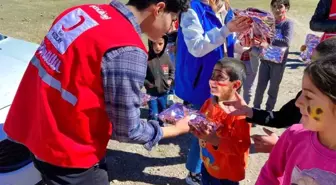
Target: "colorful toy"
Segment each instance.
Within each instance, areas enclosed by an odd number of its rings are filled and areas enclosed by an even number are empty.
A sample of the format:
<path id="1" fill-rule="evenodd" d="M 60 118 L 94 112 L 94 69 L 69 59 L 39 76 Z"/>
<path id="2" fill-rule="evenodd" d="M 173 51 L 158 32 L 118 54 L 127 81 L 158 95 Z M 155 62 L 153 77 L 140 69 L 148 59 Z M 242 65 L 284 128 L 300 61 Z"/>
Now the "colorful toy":
<path id="1" fill-rule="evenodd" d="M 284 55 L 287 49 L 287 47 L 283 47 L 273 46 L 270 45 L 266 48 L 262 48 L 262 50 L 260 56 L 262 59 L 273 62 L 278 63 L 282 63 L 283 61 Z"/>
<path id="2" fill-rule="evenodd" d="M 183 118 L 188 115 L 188 114 L 191 110 L 192 109 L 187 109 L 183 104 L 179 103 L 176 103 L 172 105 L 167 109 L 162 112 L 158 115 L 159 119 L 166 123 L 173 124 L 177 122 L 179 120 Z"/>
<path id="3" fill-rule="evenodd" d="M 274 37 L 275 33 L 275 21 L 274 17 L 271 13 L 261 10 L 254 8 L 248 8 L 245 10 L 236 10 L 235 13 L 238 16 L 246 16 L 250 18 L 252 22 L 252 28 L 244 32 L 238 34 L 237 37 L 239 40 L 242 46 L 246 47 L 250 47 L 255 44 L 260 44 L 263 42 L 268 42 Z M 254 41 L 254 43 L 251 42 Z"/>
<path id="4" fill-rule="evenodd" d="M 154 97 L 149 95 L 145 93 L 141 93 L 140 96 L 141 105 L 143 105 L 143 106 L 147 104 L 149 101 L 157 99 L 157 97 Z"/>
<path id="5" fill-rule="evenodd" d="M 316 47 L 320 42 L 320 38 L 321 39 L 319 36 L 312 34 L 307 34 L 304 46 L 301 46 L 301 50 L 300 57 L 302 60 L 303 61 L 308 63 L 311 62 L 311 58 L 314 51 Z"/>
<path id="6" fill-rule="evenodd" d="M 205 115 L 202 114 L 198 112 L 194 112 L 189 115 L 190 117 L 189 125 L 192 125 L 194 128 L 199 129 L 201 128 L 199 127 L 206 125 L 206 126 L 210 126 L 212 131 L 216 131 L 218 127 L 218 124 L 215 123 L 208 120 L 205 116 Z"/>

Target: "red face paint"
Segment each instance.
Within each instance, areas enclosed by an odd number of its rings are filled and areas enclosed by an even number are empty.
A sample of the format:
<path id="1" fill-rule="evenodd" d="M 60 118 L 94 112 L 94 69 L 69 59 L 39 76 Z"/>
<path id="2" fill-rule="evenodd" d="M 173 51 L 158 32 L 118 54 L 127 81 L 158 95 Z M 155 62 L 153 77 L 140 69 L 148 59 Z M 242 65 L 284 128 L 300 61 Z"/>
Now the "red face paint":
<path id="1" fill-rule="evenodd" d="M 228 86 L 228 83 L 226 82 L 222 82 L 216 81 L 216 85 L 221 86 Z"/>

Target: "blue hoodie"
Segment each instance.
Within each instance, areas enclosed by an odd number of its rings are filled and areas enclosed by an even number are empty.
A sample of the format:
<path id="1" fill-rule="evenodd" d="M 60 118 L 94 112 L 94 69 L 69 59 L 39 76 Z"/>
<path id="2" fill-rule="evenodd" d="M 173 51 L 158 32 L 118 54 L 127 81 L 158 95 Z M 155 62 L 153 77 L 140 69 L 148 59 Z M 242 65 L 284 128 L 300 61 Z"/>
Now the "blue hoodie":
<path id="1" fill-rule="evenodd" d="M 187 101 L 192 104 L 200 106 L 211 96 L 210 91 L 209 82 L 213 69 L 215 65 L 218 60 L 224 57 L 224 49 L 223 44 L 219 46 L 210 52 L 200 57 L 196 57 L 189 52 L 184 37 L 183 32 L 181 26 L 178 31 L 177 48 L 176 62 L 175 85 L 176 95 L 185 101 Z M 217 27 L 219 30 L 223 27 L 221 22 L 217 17 L 215 13 L 209 5 L 205 4 L 198 0 L 191 0 L 191 9 L 196 13 L 204 31 L 203 37 L 209 31 Z M 235 39 L 233 34 L 226 37 L 227 45 L 227 56 L 232 57 L 234 56 L 234 51 Z M 225 24 L 235 17 L 233 12 L 230 8 L 225 18 Z"/>

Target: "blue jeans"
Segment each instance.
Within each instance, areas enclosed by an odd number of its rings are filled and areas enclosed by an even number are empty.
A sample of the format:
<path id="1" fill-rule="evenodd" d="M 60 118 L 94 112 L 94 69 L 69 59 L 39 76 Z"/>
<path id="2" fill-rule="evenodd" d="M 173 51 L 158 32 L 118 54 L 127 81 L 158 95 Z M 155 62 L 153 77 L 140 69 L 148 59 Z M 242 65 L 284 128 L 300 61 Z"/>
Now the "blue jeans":
<path id="1" fill-rule="evenodd" d="M 207 171 L 204 165 L 202 165 L 202 171 L 201 169 L 202 177 L 202 185 L 239 185 L 239 182 L 236 182 L 225 179 L 218 179 L 214 177 L 211 176 Z"/>
<path id="2" fill-rule="evenodd" d="M 158 119 L 158 114 L 160 113 L 167 108 L 167 98 L 168 94 L 166 93 L 162 95 L 157 97 L 157 99 L 151 100 L 148 102 L 149 110 L 149 120 L 154 120 L 159 121 L 160 125 L 163 126 L 163 122 L 162 121 Z"/>
<path id="3" fill-rule="evenodd" d="M 195 173 L 201 173 L 202 161 L 200 157 L 200 152 L 199 139 L 194 136 L 192 136 L 192 138 L 189 152 L 187 158 L 186 167 L 190 172 Z M 191 105 L 186 102 L 183 103 L 186 105 L 190 105 L 191 107 L 191 108 L 199 110 L 202 107 L 198 105 Z"/>

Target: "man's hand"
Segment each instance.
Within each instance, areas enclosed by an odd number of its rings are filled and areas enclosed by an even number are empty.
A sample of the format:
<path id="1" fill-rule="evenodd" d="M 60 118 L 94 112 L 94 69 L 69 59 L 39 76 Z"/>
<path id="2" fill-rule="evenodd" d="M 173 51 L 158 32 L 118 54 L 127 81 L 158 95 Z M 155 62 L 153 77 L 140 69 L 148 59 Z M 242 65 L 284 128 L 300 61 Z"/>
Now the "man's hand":
<path id="1" fill-rule="evenodd" d="M 270 153 L 277 142 L 279 138 L 275 133 L 265 128 L 263 128 L 264 132 L 268 135 L 255 135 L 251 136 L 254 142 L 256 151 L 258 153 Z"/>
<path id="2" fill-rule="evenodd" d="M 232 20 L 228 23 L 227 24 L 227 28 L 228 28 L 230 32 L 239 32 L 237 33 L 243 32 L 247 30 L 252 27 L 252 21 L 249 17 L 243 16 L 238 16 Z"/>
<path id="3" fill-rule="evenodd" d="M 227 101 L 219 102 L 220 107 L 224 110 L 227 114 L 235 116 L 241 116 L 243 115 L 251 118 L 253 116 L 253 112 L 251 108 L 249 107 L 248 106 L 242 97 L 237 93 L 234 95 L 236 96 L 236 100 L 232 101 Z"/>
<path id="4" fill-rule="evenodd" d="M 174 126 L 175 126 L 177 130 L 180 130 L 178 131 L 182 134 L 187 133 L 190 131 L 190 128 L 188 124 L 190 120 L 190 118 L 191 117 L 187 116 L 182 119 L 176 122 Z"/>
<path id="5" fill-rule="evenodd" d="M 182 134 L 188 133 L 190 130 L 190 128 L 188 124 L 190 120 L 190 118 L 191 117 L 187 116 L 182 119 L 181 119 L 175 123 L 171 123 L 173 124 L 172 126 L 162 127 L 163 133 L 163 138 L 166 138 L 175 137 Z"/>

